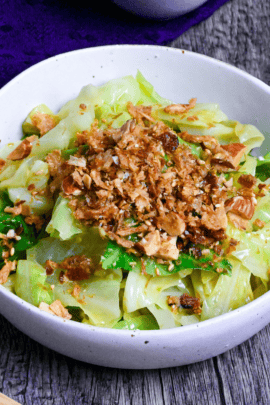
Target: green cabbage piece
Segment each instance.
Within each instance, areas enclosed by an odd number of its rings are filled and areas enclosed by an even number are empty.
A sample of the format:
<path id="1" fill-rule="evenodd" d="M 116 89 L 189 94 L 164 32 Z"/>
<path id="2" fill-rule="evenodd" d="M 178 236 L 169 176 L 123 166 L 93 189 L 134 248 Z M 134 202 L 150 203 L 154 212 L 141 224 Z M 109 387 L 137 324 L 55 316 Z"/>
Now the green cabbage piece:
<path id="1" fill-rule="evenodd" d="M 215 289 L 216 286 L 218 281 L 221 276 L 211 273 L 202 271 L 194 270 L 191 275 L 191 279 L 194 290 L 194 296 L 200 298 L 201 302 L 203 305 L 207 305 L 207 299 L 209 299 L 209 297 L 213 297 L 216 290 Z M 234 272 L 234 267 L 232 270 L 233 274 Z M 198 318 L 197 314 L 196 317 Z M 227 282 L 227 280 L 224 281 Z"/>
<path id="2" fill-rule="evenodd" d="M 50 305 L 53 301 L 53 294 L 52 290 L 50 286 L 46 281 L 47 276 L 44 268 L 35 261 L 29 260 L 19 260 L 17 267 L 15 285 L 15 291 L 18 296 L 28 302 L 38 307 L 41 302 L 45 302 Z"/>
<path id="3" fill-rule="evenodd" d="M 251 221 L 254 223 L 255 220 L 258 219 L 266 223 L 268 223 L 270 220 L 270 195 L 268 194 L 265 196 L 257 199 L 257 204 L 255 208 L 255 212 L 253 216 Z"/>
<path id="4" fill-rule="evenodd" d="M 235 134 L 239 142 L 246 145 L 247 147 L 247 153 L 254 148 L 259 147 L 260 147 L 265 138 L 264 137 L 263 135 L 255 126 L 248 124 L 245 125 L 238 122 L 237 123 L 235 127 Z"/>
<path id="5" fill-rule="evenodd" d="M 206 320 L 231 311 L 244 305 L 253 300 L 253 294 L 250 282 L 251 273 L 240 261 L 231 259 L 233 264 L 232 277 L 229 278 L 222 275 L 218 278 L 217 282 L 211 294 L 203 299 L 203 303 L 201 316 L 201 320 Z"/>
<path id="6" fill-rule="evenodd" d="M 197 103 L 195 107 L 189 110 L 187 113 L 179 115 L 166 113 L 163 108 L 156 106 L 153 109 L 152 115 L 157 119 L 162 120 L 168 125 L 177 130 L 186 131 L 190 134 L 195 135 L 207 135 L 215 137 L 221 144 L 227 144 L 232 142 L 237 143 L 244 143 L 247 147 L 247 153 L 254 148 L 261 146 L 264 139 L 263 135 L 257 128 L 252 125 L 244 125 L 236 121 L 228 120 L 227 116 L 222 112 L 217 104 Z M 191 116 L 195 116 L 199 119 L 193 121 L 187 120 Z"/>
<path id="7" fill-rule="evenodd" d="M 254 299 L 255 299 L 259 297 L 268 291 L 268 287 L 267 283 L 263 282 L 259 277 L 254 277 L 252 274 L 251 279 L 251 283 Z"/>
<path id="8" fill-rule="evenodd" d="M 169 308 L 163 308 L 157 304 L 152 304 L 148 306 L 148 309 L 155 318 L 157 323 L 158 323 L 159 329 L 169 329 L 174 328 L 177 326 L 181 326 L 176 323 L 175 318 L 172 312 Z"/>
<path id="9" fill-rule="evenodd" d="M 124 307 L 124 311 L 130 313 L 142 308 L 148 307 L 152 304 L 158 303 L 158 299 L 163 290 L 166 290 L 172 287 L 177 287 L 178 292 L 192 294 L 192 285 L 188 284 L 186 276 L 192 272 L 192 270 L 187 270 L 186 272 L 178 273 L 168 276 L 153 277 L 139 273 L 141 272 L 134 271 L 129 273 L 127 279 L 125 288 L 123 305 Z"/>
<path id="10" fill-rule="evenodd" d="M 140 99 L 141 93 L 139 86 L 136 80 L 133 76 L 128 76 L 121 78 L 112 80 L 103 85 L 98 87 L 91 85 L 84 86 L 76 99 L 71 100 L 64 105 L 58 113 L 61 119 L 67 119 L 70 115 L 72 111 L 79 111 L 85 115 L 91 108 L 92 116 L 92 121 L 86 125 L 81 125 L 81 128 L 76 130 L 81 130 L 90 129 L 90 126 L 94 118 L 98 118 L 101 122 L 102 118 L 112 123 L 117 116 L 125 112 L 127 115 L 127 110 L 126 105 L 129 100 L 134 104 L 137 104 Z M 129 113 L 119 124 L 123 123 L 130 118 Z M 86 108 L 82 111 L 79 107 L 81 104 L 85 104 Z"/>
<path id="11" fill-rule="evenodd" d="M 24 138 L 34 134 L 36 135 L 40 135 L 40 132 L 38 128 L 33 124 L 32 119 L 35 114 L 38 113 L 46 114 L 53 118 L 53 119 L 56 125 L 59 121 L 59 120 L 58 116 L 53 113 L 45 104 L 41 104 L 37 106 L 28 114 L 22 125 L 23 137 Z"/>
<path id="12" fill-rule="evenodd" d="M 62 119 L 70 115 L 70 112 L 79 109 L 79 104 L 84 103 L 88 109 L 88 105 L 99 106 L 106 104 L 114 108 L 116 113 L 119 106 L 124 107 L 129 100 L 135 105 L 140 99 L 141 92 L 136 80 L 132 75 L 126 76 L 119 79 L 114 79 L 109 81 L 103 85 L 98 87 L 91 85 L 84 86 L 76 98 L 67 102 L 61 109 L 58 114 Z"/>
<path id="13" fill-rule="evenodd" d="M 269 279 L 268 270 L 270 266 L 270 252 L 269 248 L 270 244 L 270 221 L 264 227 L 264 228 L 254 232 L 245 232 L 240 230 L 236 228 L 231 224 L 228 225 L 227 231 L 227 235 L 240 243 L 236 246 L 236 250 L 231 253 L 231 257 L 240 261 L 242 265 L 246 267 L 253 275 L 261 278 L 266 283 Z"/>
<path id="14" fill-rule="evenodd" d="M 62 120 L 70 116 L 70 112 L 78 110 L 80 104 L 85 104 L 86 108 L 83 112 L 87 112 L 90 107 L 94 107 L 94 112 L 95 116 L 99 121 L 101 128 L 106 128 L 109 123 L 114 128 L 121 127 L 131 117 L 127 110 L 127 102 L 131 102 L 135 105 L 139 104 L 152 105 L 158 103 L 166 106 L 170 101 L 165 99 L 157 94 L 153 87 L 143 76 L 140 72 L 138 72 L 135 79 L 133 76 L 126 76 L 122 78 L 112 80 L 101 86 L 97 87 L 90 85 L 84 87 L 76 99 L 71 100 L 62 107 L 58 114 Z M 101 120 L 107 120 L 106 126 Z M 82 129 L 89 129 L 91 125 L 89 125 Z"/>
<path id="15" fill-rule="evenodd" d="M 53 294 L 54 300 L 59 299 L 66 308 L 68 306 L 80 308 L 88 318 L 88 322 L 92 325 L 104 327 L 112 327 L 118 322 L 121 317 L 119 298 L 120 285 L 122 278 L 122 274 L 121 270 L 103 271 L 97 271 L 86 280 L 73 282 L 71 281 L 61 284 L 59 281 L 59 276 L 61 269 L 57 269 L 53 275 L 47 277 L 47 282 L 52 285 L 54 285 Z M 71 294 L 76 284 L 81 288 L 79 295 L 75 297 Z"/>
<path id="16" fill-rule="evenodd" d="M 30 206 L 30 213 L 34 214 L 41 215 L 45 214 L 49 212 L 53 209 L 53 199 L 47 196 L 42 195 L 38 195 L 38 194 L 33 196 L 27 189 L 28 188 L 19 187 L 17 188 L 11 188 L 8 190 L 10 199 L 14 204 L 18 201 L 24 201 L 26 205 Z"/>
<path id="17" fill-rule="evenodd" d="M 245 161 L 243 165 L 241 166 L 240 167 L 238 171 L 240 174 L 240 175 L 244 173 L 246 174 L 250 174 L 254 176 L 255 176 L 256 172 L 257 160 L 255 157 L 248 155 L 246 155 Z"/>
<path id="18" fill-rule="evenodd" d="M 14 273 L 12 274 L 10 274 L 7 281 L 5 281 L 7 282 L 1 285 L 9 291 L 15 294 L 15 288 L 16 274 Z"/>
<path id="19" fill-rule="evenodd" d="M 78 221 L 74 217 L 71 210 L 68 206 L 69 200 L 59 196 L 55 204 L 51 219 L 47 226 L 46 231 L 48 233 L 53 237 L 58 237 L 63 240 L 66 240 L 71 238 L 75 235 L 83 232 L 82 227 Z"/>
<path id="20" fill-rule="evenodd" d="M 168 296 L 179 296 L 183 294 L 181 293 L 177 287 L 173 287 L 166 290 L 162 291 L 156 304 L 149 306 L 148 308 L 153 314 L 157 320 L 160 327 L 160 329 L 166 329 L 198 323 L 200 319 L 199 315 L 191 314 L 186 310 L 181 308 L 179 311 L 172 311 L 170 307 L 167 302 Z"/>
<path id="21" fill-rule="evenodd" d="M 30 156 L 34 156 L 39 159 L 44 159 L 46 155 L 54 150 L 63 150 L 68 148 L 76 138 L 76 133 L 90 128 L 94 118 L 94 113 L 93 108 L 90 111 L 86 112 L 82 115 L 80 114 L 81 110 L 69 113 L 70 115 L 60 121 L 58 125 L 52 129 L 39 139 L 38 142 L 35 142 Z"/>
<path id="22" fill-rule="evenodd" d="M 207 128 L 211 125 L 222 122 L 227 120 L 227 116 L 222 112 L 217 104 L 197 103 L 194 108 L 190 109 L 187 113 L 179 115 L 166 113 L 163 108 L 159 107 L 154 107 L 152 115 L 157 119 L 168 123 L 173 126 L 177 126 L 181 130 L 186 130 L 189 128 L 196 128 L 200 129 Z M 197 116 L 198 120 L 191 121 L 187 119 L 193 116 Z"/>
<path id="23" fill-rule="evenodd" d="M 152 84 L 147 81 L 140 71 L 138 71 L 136 77 L 136 81 L 138 82 L 141 93 L 140 104 L 149 105 L 159 104 L 164 106 L 168 105 L 172 103 L 171 101 L 160 96 L 155 90 Z"/>
<path id="24" fill-rule="evenodd" d="M 20 165 L 20 162 L 16 161 L 12 161 L 14 162 L 8 162 L 8 164 L 4 168 L 0 174 L 0 189 L 1 187 L 1 182 L 10 178 L 14 176 L 16 172 Z"/>
<path id="25" fill-rule="evenodd" d="M 19 141 L 14 141 L 16 142 L 9 143 L 3 146 L 0 150 L 0 158 L 5 160 L 10 153 L 21 143 L 20 139 Z M 11 161 L 10 161 L 10 163 L 15 163 Z"/>
<path id="26" fill-rule="evenodd" d="M 9 177 L 0 183 L 0 189 L 8 189 L 9 198 L 14 204 L 18 201 L 25 201 L 30 208 L 33 214 L 41 215 L 52 210 L 53 206 L 53 201 L 51 197 L 44 195 L 33 195 L 29 192 L 28 187 L 30 184 L 35 186 L 36 191 L 46 189 L 50 175 L 49 174 L 48 164 L 40 160 L 36 160 L 33 158 L 23 160 L 25 161 L 17 169 L 14 173 L 10 173 Z M 12 166 L 10 166 L 4 171 L 8 171 Z"/>
<path id="27" fill-rule="evenodd" d="M 35 158 L 29 158 L 24 160 L 22 164 L 14 172 L 8 173 L 9 175 L 6 179 L 2 178 L 0 185 L 0 189 L 8 189 L 9 198 L 14 204 L 18 201 L 25 201 L 31 209 L 33 213 L 40 215 L 49 212 L 53 207 L 53 201 L 51 197 L 44 195 L 33 195 L 28 191 L 28 187 L 31 183 L 35 186 L 35 190 L 41 190 L 46 188 L 50 176 L 49 173 L 48 164 L 40 160 L 36 160 Z M 16 165 L 10 166 L 3 172 L 9 171 L 12 167 L 16 168 Z M 5 176 L 5 173 L 1 174 Z"/>
<path id="28" fill-rule="evenodd" d="M 150 312 L 148 313 L 140 313 L 140 311 L 135 311 L 134 313 L 124 314 L 124 319 L 119 321 L 114 327 L 114 329 L 133 330 L 139 329 L 140 330 L 154 330 L 159 329 L 158 323 L 157 322 L 155 318 Z"/>
<path id="29" fill-rule="evenodd" d="M 100 258 L 106 247 L 107 241 L 100 237 L 98 228 L 91 227 L 83 233 L 76 235 L 71 239 L 67 240 L 62 240 L 58 238 L 47 237 L 47 238 L 40 239 L 38 243 L 30 249 L 27 250 L 27 258 L 30 260 L 34 260 L 43 265 L 48 259 L 58 263 L 64 260 L 65 258 L 76 255 L 85 255 L 91 258 L 96 266 L 100 268 Z"/>
<path id="30" fill-rule="evenodd" d="M 0 183 L 0 189 L 5 189 L 13 187 L 13 188 L 18 187 L 26 187 L 29 177 L 30 179 L 31 173 L 31 169 L 35 161 L 36 160 L 32 158 L 28 158 L 23 160 L 22 159 L 20 166 L 14 165 L 16 169 L 13 175 L 8 177 L 9 178 L 3 179 Z M 9 169 L 9 167 L 6 169 L 6 170 Z M 4 169 L 3 175 L 5 171 Z"/>
<path id="31" fill-rule="evenodd" d="M 91 258 L 96 268 L 96 273 L 86 280 L 61 284 L 59 281 L 59 269 L 52 275 L 47 277 L 47 283 L 55 286 L 53 290 L 53 300 L 59 299 L 65 307 L 73 307 L 80 308 L 85 315 L 83 322 L 88 322 L 96 326 L 111 327 L 115 325 L 121 317 L 121 313 L 119 303 L 119 294 L 122 277 L 122 270 L 117 270 L 105 271 L 101 269 L 99 264 L 101 255 L 105 248 L 107 241 L 102 239 L 97 228 L 88 228 L 85 233 L 77 235 L 69 240 L 62 240 L 52 237 L 41 239 L 37 245 L 27 251 L 27 259 L 38 263 L 43 266 L 46 260 L 52 260 L 59 263 L 68 257 L 76 255 L 85 255 Z M 75 285 L 81 286 L 81 294 L 77 297 L 73 297 L 72 292 Z"/>
<path id="32" fill-rule="evenodd" d="M 141 74 L 137 80 L 132 76 L 128 76 L 118 79 L 111 80 L 102 86 L 97 87 L 92 85 L 83 87 L 78 96 L 74 99 L 66 103 L 60 110 L 57 115 L 61 121 L 55 127 L 38 140 L 40 141 L 34 144 L 33 149 L 30 156 L 35 156 L 41 159 L 54 149 L 64 150 L 71 146 L 77 132 L 89 129 L 95 117 L 100 120 L 105 119 L 112 124 L 113 128 L 123 125 L 130 117 L 126 107 L 128 100 L 135 105 L 150 100 L 156 104 L 157 100 L 165 102 L 165 99 L 157 95 L 154 89 L 150 90 L 151 85 L 145 80 Z M 85 109 L 80 108 L 81 103 L 85 105 Z"/>
<path id="33" fill-rule="evenodd" d="M 192 284 L 189 276 L 193 271 L 190 269 L 185 271 L 167 276 L 153 277 L 145 275 L 135 271 L 129 273 L 126 282 L 123 302 L 124 318 L 129 314 L 142 309 L 147 308 L 155 318 L 158 324 L 160 329 L 167 329 L 186 324 L 194 323 L 199 321 L 199 317 L 187 314 L 185 310 L 180 314 L 173 313 L 167 302 L 168 295 L 179 296 L 185 293 L 193 296 L 194 292 Z"/>

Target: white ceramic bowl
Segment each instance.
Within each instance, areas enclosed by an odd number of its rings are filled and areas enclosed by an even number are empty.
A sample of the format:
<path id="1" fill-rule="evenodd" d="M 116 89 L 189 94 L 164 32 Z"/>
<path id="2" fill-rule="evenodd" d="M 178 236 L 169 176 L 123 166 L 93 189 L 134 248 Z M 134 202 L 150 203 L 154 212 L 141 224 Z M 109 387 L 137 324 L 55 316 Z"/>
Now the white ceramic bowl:
<path id="1" fill-rule="evenodd" d="M 268 145 L 270 144 L 270 87 L 244 72 L 224 63 L 195 53 L 163 47 L 148 46 L 124 45 L 92 48 L 76 51 L 51 58 L 30 68 L 8 83 L 0 92 L 0 133 L 4 143 L 19 139 L 21 135 L 21 123 L 31 109 L 40 103 L 45 103 L 55 111 L 68 100 L 76 96 L 83 85 L 90 83 L 101 84 L 111 79 L 129 74 L 135 74 L 139 68 L 160 94 L 177 102 L 186 102 L 193 97 L 197 97 L 199 102 L 218 102 L 223 110 L 232 119 L 256 125 L 266 136 Z M 42 311 L 27 303 L 0 286 L 0 312 L 19 329 L 45 346 L 76 359 L 95 364 L 111 367 L 141 369 L 158 368 L 176 366 L 201 361 L 224 352 L 249 338 L 270 322 L 270 292 L 241 308 L 213 319 L 194 325 L 167 330 L 141 331 L 130 331 L 98 328 L 65 320 Z"/>
<path id="2" fill-rule="evenodd" d="M 201 5 L 208 0 L 113 0 L 113 2 L 117 4 L 122 8 L 139 16 L 146 18 L 163 19 L 167 19 L 174 18 L 181 15 L 185 14 L 193 10 Z"/>

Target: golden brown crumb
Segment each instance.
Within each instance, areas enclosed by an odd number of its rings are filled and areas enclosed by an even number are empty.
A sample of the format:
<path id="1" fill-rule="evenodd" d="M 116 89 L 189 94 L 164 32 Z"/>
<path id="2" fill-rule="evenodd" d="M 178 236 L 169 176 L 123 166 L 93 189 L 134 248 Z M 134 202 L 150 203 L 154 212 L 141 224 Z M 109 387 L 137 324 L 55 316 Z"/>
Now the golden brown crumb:
<path id="1" fill-rule="evenodd" d="M 30 225 L 34 225 L 37 231 L 41 230 L 42 227 L 45 221 L 41 216 L 35 215 L 30 215 L 25 217 L 25 222 Z"/>
<path id="2" fill-rule="evenodd" d="M 223 269 L 221 268 L 216 268 L 216 272 L 218 273 L 222 273 L 223 271 Z"/>
<path id="3" fill-rule="evenodd" d="M 238 215 L 231 212 L 229 212 L 227 216 L 228 216 L 229 221 L 237 228 L 243 230 L 247 230 L 249 226 L 249 222 L 248 220 L 243 218 Z"/>
<path id="4" fill-rule="evenodd" d="M 226 213 L 231 202 L 225 203 L 236 194 L 232 183 L 226 181 L 219 173 L 235 169 L 236 159 L 244 153 L 245 147 L 240 144 L 234 144 L 233 150 L 225 150 L 216 139 L 210 136 L 196 136 L 183 132 L 178 134 L 162 122 L 156 122 L 151 114 L 151 107 L 143 106 L 133 106 L 130 102 L 127 109 L 133 118 L 119 128 L 115 129 L 110 127 L 104 130 L 99 128 L 97 119 L 93 123 L 90 130 L 77 134 L 78 152 L 68 160 L 63 159 L 59 151 L 53 151 L 47 158 L 52 180 L 50 184 L 51 191 L 62 189 L 64 197 L 68 199 L 75 218 L 87 226 L 99 226 L 108 237 L 124 247 L 140 255 L 144 254 L 164 260 L 173 260 L 178 257 L 180 249 L 184 249 L 189 243 L 200 244 L 212 249 L 216 242 L 224 240 L 226 236 L 227 217 Z M 186 141 L 202 145 L 205 161 L 192 154 L 189 147 L 179 142 L 179 136 Z M 180 108 L 189 109 L 195 107 L 196 99 Z M 126 236 L 137 233 L 138 237 L 136 241 Z M 81 145 L 87 145 L 88 149 L 83 149 Z"/>
<path id="5" fill-rule="evenodd" d="M 10 272 L 16 269 L 16 265 L 18 263 L 15 261 L 7 261 L 6 259 L 5 264 L 1 270 L 0 271 L 0 284 L 3 284 L 7 282 Z"/>
<path id="6" fill-rule="evenodd" d="M 191 109 L 195 107 L 197 99 L 196 98 L 192 98 L 191 100 L 190 98 L 189 104 L 173 104 L 166 107 L 164 109 L 165 112 L 170 114 L 181 115 L 187 112 Z"/>
<path id="7" fill-rule="evenodd" d="M 0 171 L 3 169 L 6 163 L 6 161 L 5 160 L 0 158 Z"/>
<path id="8" fill-rule="evenodd" d="M 66 282 L 70 280 L 71 281 L 79 281 L 84 280 L 89 278 L 92 273 L 93 275 L 94 269 L 92 260 L 88 258 L 84 255 L 74 255 L 76 256 L 71 256 L 65 259 L 61 263 L 57 263 L 51 260 L 47 260 L 45 264 L 46 271 L 47 275 L 52 274 L 56 268 L 64 269 L 60 273 L 59 277 L 60 283 Z"/>
<path id="9" fill-rule="evenodd" d="M 187 293 L 185 293 L 179 297 L 177 296 L 168 296 L 167 298 L 167 302 L 169 306 L 173 306 L 173 311 L 175 310 L 174 306 L 179 307 L 181 306 L 183 308 L 192 310 L 192 312 L 196 314 L 200 314 L 202 311 L 201 307 L 200 300 L 201 299 L 189 296 Z"/>
<path id="10" fill-rule="evenodd" d="M 51 260 L 46 260 L 45 265 L 46 274 L 48 275 L 48 276 L 53 274 L 55 269 L 58 267 L 58 264 L 55 262 Z"/>
<path id="11" fill-rule="evenodd" d="M 34 114 L 31 119 L 33 125 L 35 126 L 39 129 L 41 137 L 56 126 L 56 122 L 55 119 L 48 114 L 38 112 Z"/>
<path id="12" fill-rule="evenodd" d="M 256 185 L 257 179 L 253 175 L 249 174 L 243 174 L 239 177 L 238 182 L 238 183 L 247 188 L 252 188 Z"/>
<path id="13" fill-rule="evenodd" d="M 260 229 L 262 229 L 266 224 L 266 223 L 258 218 L 253 222 L 253 225 Z"/>
<path id="14" fill-rule="evenodd" d="M 245 219 L 250 220 L 253 216 L 254 215 L 256 202 L 254 198 L 250 198 L 238 195 L 226 201 L 226 208 L 227 212 L 229 211 L 238 215 Z"/>
<path id="15" fill-rule="evenodd" d="M 247 149 L 247 146 L 244 145 L 240 143 L 233 143 L 226 145 L 222 145 L 222 148 L 228 152 L 231 156 L 233 160 L 232 161 L 235 168 L 238 166 L 243 156 Z"/>
<path id="16" fill-rule="evenodd" d="M 50 305 L 44 302 L 41 302 L 39 306 L 40 309 L 49 313 L 56 315 L 65 319 L 69 320 L 73 317 L 72 316 L 68 311 L 62 304 L 60 300 L 56 300 Z"/>
<path id="17" fill-rule="evenodd" d="M 31 184 L 27 187 L 28 191 L 33 191 L 35 188 L 35 184 Z"/>
<path id="18" fill-rule="evenodd" d="M 193 122 L 199 120 L 199 118 L 195 115 L 187 117 L 187 120 Z"/>
<path id="19" fill-rule="evenodd" d="M 4 211 L 5 213 L 9 213 L 13 215 L 13 216 L 17 216 L 21 214 L 22 212 L 22 206 L 20 203 L 20 205 L 12 207 L 6 206 L 8 207 L 5 207 Z"/>
<path id="20" fill-rule="evenodd" d="M 76 299 L 79 295 L 81 290 L 81 288 L 79 285 L 75 285 L 72 292 L 72 294 Z"/>
<path id="21" fill-rule="evenodd" d="M 25 158 L 31 153 L 33 145 L 31 144 L 39 137 L 33 136 L 28 137 L 21 142 L 7 157 L 8 160 L 16 161 L 17 160 L 21 160 Z"/>

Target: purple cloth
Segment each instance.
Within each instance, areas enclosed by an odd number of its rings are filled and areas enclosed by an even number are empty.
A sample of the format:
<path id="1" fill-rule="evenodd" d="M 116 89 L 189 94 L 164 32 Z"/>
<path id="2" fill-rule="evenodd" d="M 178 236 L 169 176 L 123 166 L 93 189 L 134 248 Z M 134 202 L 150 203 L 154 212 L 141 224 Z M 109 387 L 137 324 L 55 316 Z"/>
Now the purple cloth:
<path id="1" fill-rule="evenodd" d="M 34 64 L 51 56 L 72 50 L 108 44 L 154 44 L 163 45 L 175 39 L 192 26 L 206 19 L 228 0 L 209 0 L 199 8 L 185 15 L 172 20 L 161 21 L 147 20 L 130 14 L 119 8 L 109 0 L 88 1 L 80 0 L 69 3 L 63 0 L 0 0 L 0 88 L 19 73 Z"/>

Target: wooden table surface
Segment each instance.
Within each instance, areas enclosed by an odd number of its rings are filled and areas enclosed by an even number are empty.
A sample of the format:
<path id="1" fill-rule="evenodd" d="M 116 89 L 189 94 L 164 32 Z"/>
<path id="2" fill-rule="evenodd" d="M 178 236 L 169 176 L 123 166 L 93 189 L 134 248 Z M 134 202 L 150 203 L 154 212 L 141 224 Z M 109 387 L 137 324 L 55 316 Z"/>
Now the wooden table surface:
<path id="1" fill-rule="evenodd" d="M 101 405 L 170 405 L 225 405 L 249 405 L 270 404 L 270 325 L 248 341 L 224 354 L 210 360 L 192 365 L 167 369 L 147 371 L 119 370 L 90 365 L 67 358 L 42 346 L 21 333 L 0 315 L 0 392 L 22 404 L 33 405 L 61 405 L 65 404 L 78 405 L 86 404 Z M 194 27 L 173 42 L 170 46 L 191 50 L 222 60 L 247 71 L 270 85 L 270 0 L 231 0 L 222 7 L 208 20 Z"/>

